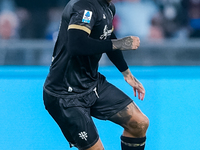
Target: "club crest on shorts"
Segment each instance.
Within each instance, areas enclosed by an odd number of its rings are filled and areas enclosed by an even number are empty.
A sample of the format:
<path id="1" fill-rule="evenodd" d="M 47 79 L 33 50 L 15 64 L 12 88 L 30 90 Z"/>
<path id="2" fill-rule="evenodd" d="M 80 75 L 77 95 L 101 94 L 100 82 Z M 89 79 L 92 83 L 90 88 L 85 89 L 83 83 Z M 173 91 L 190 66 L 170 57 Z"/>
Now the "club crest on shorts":
<path id="1" fill-rule="evenodd" d="M 84 131 L 79 133 L 79 137 L 84 140 L 87 141 L 87 137 L 88 137 L 87 133 Z"/>
<path id="2" fill-rule="evenodd" d="M 92 11 L 85 10 L 84 13 L 83 17 L 82 22 L 86 23 L 90 23 L 92 16 Z"/>

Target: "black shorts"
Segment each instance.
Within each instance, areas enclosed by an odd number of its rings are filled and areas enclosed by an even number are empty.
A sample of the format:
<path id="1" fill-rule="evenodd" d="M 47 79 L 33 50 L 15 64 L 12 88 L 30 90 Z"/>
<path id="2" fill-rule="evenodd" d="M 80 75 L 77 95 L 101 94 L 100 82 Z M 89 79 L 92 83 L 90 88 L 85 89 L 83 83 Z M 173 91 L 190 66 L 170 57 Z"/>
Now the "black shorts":
<path id="1" fill-rule="evenodd" d="M 99 80 L 98 84 L 94 90 L 88 93 L 82 94 L 77 95 L 64 98 L 58 97 L 53 96 L 44 91 L 43 96 L 45 107 L 53 118 L 56 121 L 65 137 L 67 139 L 71 146 L 77 146 L 80 150 L 89 148 L 95 144 L 98 141 L 99 137 L 97 130 L 91 117 L 92 116 L 99 119 L 105 120 L 109 120 L 109 118 L 121 110 L 133 101 L 130 98 L 120 90 L 113 85 L 106 81 L 104 77 Z"/>

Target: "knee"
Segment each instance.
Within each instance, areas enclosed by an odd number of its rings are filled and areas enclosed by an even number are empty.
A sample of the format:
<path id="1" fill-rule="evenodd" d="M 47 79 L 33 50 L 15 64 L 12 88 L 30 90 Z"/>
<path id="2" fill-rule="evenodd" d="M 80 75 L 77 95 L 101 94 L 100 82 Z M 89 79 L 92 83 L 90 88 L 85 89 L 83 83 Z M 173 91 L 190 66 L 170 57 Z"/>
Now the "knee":
<path id="1" fill-rule="evenodd" d="M 148 128 L 149 124 L 149 120 L 145 115 L 141 117 L 137 120 L 131 120 L 129 121 L 127 130 L 132 136 L 137 137 L 142 137 L 146 136 L 146 132 Z"/>

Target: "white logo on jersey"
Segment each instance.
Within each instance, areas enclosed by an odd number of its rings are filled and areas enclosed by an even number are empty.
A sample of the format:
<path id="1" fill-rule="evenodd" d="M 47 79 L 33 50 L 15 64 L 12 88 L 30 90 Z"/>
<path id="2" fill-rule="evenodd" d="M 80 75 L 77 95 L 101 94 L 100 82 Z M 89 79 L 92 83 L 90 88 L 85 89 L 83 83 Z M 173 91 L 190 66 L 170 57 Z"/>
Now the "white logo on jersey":
<path id="1" fill-rule="evenodd" d="M 72 87 L 68 87 L 68 92 L 72 92 L 73 91 Z"/>
<path id="2" fill-rule="evenodd" d="M 54 61 L 54 57 L 52 57 L 52 63 Z"/>
<path id="3" fill-rule="evenodd" d="M 52 57 L 51 60 L 51 64 L 53 63 L 54 59 L 54 57 Z M 51 66 L 52 65 L 50 65 L 50 66 Z"/>
<path id="4" fill-rule="evenodd" d="M 106 17 L 104 13 L 103 15 L 103 19 L 106 19 Z"/>
<path id="5" fill-rule="evenodd" d="M 88 137 L 86 132 L 84 131 L 82 132 L 80 132 L 79 135 L 80 138 L 85 140 L 86 141 L 87 141 L 87 137 Z"/>
<path id="6" fill-rule="evenodd" d="M 111 30 L 108 30 L 108 28 L 106 24 L 103 31 L 103 33 L 100 37 L 100 39 L 105 39 L 103 40 L 107 39 L 107 36 L 110 36 L 112 32 L 112 28 Z"/>
<path id="7" fill-rule="evenodd" d="M 84 13 L 82 20 L 82 22 L 86 23 L 90 23 L 92 16 L 92 11 L 85 10 Z"/>

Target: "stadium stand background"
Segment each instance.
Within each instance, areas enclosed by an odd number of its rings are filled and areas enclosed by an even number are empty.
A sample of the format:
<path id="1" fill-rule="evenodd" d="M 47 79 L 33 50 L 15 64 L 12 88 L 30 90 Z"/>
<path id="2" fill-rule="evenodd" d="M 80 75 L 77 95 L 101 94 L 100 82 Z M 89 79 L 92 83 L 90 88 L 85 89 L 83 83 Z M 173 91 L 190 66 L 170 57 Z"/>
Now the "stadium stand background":
<path id="1" fill-rule="evenodd" d="M 129 65 L 145 65 L 149 66 L 158 65 L 200 65 L 200 53 L 199 49 L 200 45 L 199 39 L 200 21 L 200 1 L 186 0 L 172 0 L 168 1 L 164 0 L 157 0 L 153 1 L 145 0 L 114 0 L 117 9 L 114 21 L 115 32 L 118 38 L 129 35 L 135 35 L 140 37 L 141 41 L 141 47 L 136 51 L 128 51 L 124 52 L 124 55 L 127 60 Z M 59 28 L 60 21 L 62 10 L 68 1 L 66 0 L 50 0 L 38 1 L 32 0 L 28 1 L 24 0 L 0 0 L 0 52 L 0 65 L 49 65 L 51 60 L 51 55 L 53 50 L 53 46 L 56 39 Z M 112 65 L 104 55 L 99 65 Z M 126 10 L 129 10 L 129 14 Z"/>

